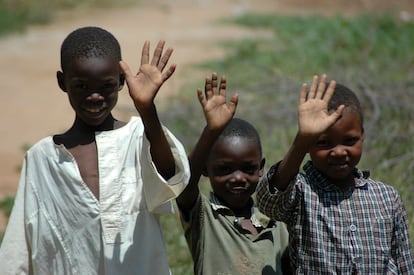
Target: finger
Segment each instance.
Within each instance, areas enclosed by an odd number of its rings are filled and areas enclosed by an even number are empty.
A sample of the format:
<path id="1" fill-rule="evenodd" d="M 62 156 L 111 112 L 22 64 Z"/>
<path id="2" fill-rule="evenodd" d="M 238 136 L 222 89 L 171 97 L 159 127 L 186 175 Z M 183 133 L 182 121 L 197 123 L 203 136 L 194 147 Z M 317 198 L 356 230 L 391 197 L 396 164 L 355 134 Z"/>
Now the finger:
<path id="1" fill-rule="evenodd" d="M 172 64 L 166 72 L 162 74 L 162 80 L 163 82 L 167 80 L 172 76 L 176 69 L 176 64 Z"/>
<path id="2" fill-rule="evenodd" d="M 205 90 L 204 88 L 205 94 L 205 96 L 208 100 L 212 95 L 212 79 L 210 77 L 206 77 L 205 82 Z"/>
<path id="3" fill-rule="evenodd" d="M 340 105 L 335 111 L 330 114 L 330 117 L 333 123 L 334 122 L 340 117 L 342 113 L 345 108 L 345 105 Z"/>
<path id="4" fill-rule="evenodd" d="M 172 54 L 173 50 L 173 48 L 168 48 L 159 61 L 157 68 L 162 72 L 168 62 Z"/>
<path id="5" fill-rule="evenodd" d="M 315 97 L 321 99 L 323 98 L 323 94 L 324 94 L 326 86 L 327 76 L 328 75 L 324 74 L 321 77 L 321 79 L 318 86 L 317 91 L 315 96 L 317 96 Z"/>
<path id="6" fill-rule="evenodd" d="M 311 99 L 315 97 L 317 87 L 318 83 L 318 76 L 316 75 L 314 75 L 312 81 L 307 97 L 307 99 Z"/>
<path id="7" fill-rule="evenodd" d="M 202 107 L 204 107 L 206 102 L 206 100 L 201 89 L 199 88 L 198 87 L 197 92 L 198 99 Z"/>
<path id="8" fill-rule="evenodd" d="M 221 77 L 219 89 L 219 93 L 220 95 L 224 95 L 225 97 L 226 93 L 226 83 L 227 81 L 225 76 L 224 75 Z"/>
<path id="9" fill-rule="evenodd" d="M 238 104 L 238 95 L 239 97 L 238 93 L 234 93 L 231 98 L 228 107 L 229 105 L 229 108 L 232 114 L 234 115 L 235 112 Z"/>
<path id="10" fill-rule="evenodd" d="M 158 64 L 162 54 L 165 41 L 161 40 L 160 40 L 157 45 L 155 50 L 153 56 L 151 63 L 151 65 L 156 66 L 158 66 Z"/>
<path id="11" fill-rule="evenodd" d="M 149 62 L 149 51 L 150 43 L 147 39 L 144 44 L 142 49 L 141 64 L 141 65 L 146 64 L 150 63 Z"/>
<path id="12" fill-rule="evenodd" d="M 217 78 L 218 79 L 217 73 L 215 72 L 213 72 L 212 77 L 212 92 L 213 94 L 217 94 L 218 89 L 217 88 L 218 82 Z"/>
<path id="13" fill-rule="evenodd" d="M 132 73 L 129 67 L 126 63 L 127 62 L 125 62 L 121 60 L 119 63 L 121 69 L 125 77 L 125 79 L 127 82 L 127 84 L 130 80 L 130 79 L 134 77 L 132 74 Z"/>
<path id="14" fill-rule="evenodd" d="M 300 104 L 302 104 L 306 102 L 307 98 L 307 84 L 305 83 L 303 83 L 301 88 L 300 95 Z"/>
<path id="15" fill-rule="evenodd" d="M 324 95 L 323 100 L 328 103 L 331 98 L 334 92 L 336 85 L 336 81 L 332 80 L 333 81 L 330 81 L 329 85 Z"/>

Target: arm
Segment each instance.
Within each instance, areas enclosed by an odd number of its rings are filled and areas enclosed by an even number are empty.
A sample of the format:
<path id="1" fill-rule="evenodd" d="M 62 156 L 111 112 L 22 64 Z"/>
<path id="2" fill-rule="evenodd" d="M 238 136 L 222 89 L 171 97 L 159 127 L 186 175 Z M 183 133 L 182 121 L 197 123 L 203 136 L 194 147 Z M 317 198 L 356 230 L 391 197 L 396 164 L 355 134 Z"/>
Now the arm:
<path id="1" fill-rule="evenodd" d="M 152 158 L 157 169 L 164 178 L 168 179 L 174 175 L 175 171 L 175 165 L 172 152 L 164 133 L 159 119 L 154 101 L 155 97 L 163 83 L 174 73 L 176 65 L 171 65 L 165 73 L 162 73 L 172 53 L 172 48 L 168 48 L 163 55 L 163 50 L 165 42 L 159 41 L 150 64 L 149 61 L 149 53 L 150 43 L 146 41 L 142 50 L 141 65 L 136 75 L 133 75 L 128 65 L 123 61 L 119 62 L 123 72 L 129 89 L 129 93 L 133 101 L 135 106 L 141 117 L 144 125 L 146 136 L 151 145 L 150 150 Z"/>
<path id="2" fill-rule="evenodd" d="M 270 185 L 280 190 L 285 190 L 289 183 L 298 173 L 302 162 L 310 147 L 313 146 L 321 134 L 329 128 L 339 118 L 344 108 L 342 104 L 336 111 L 329 114 L 327 106 L 329 101 L 333 94 L 336 82 L 332 80 L 325 92 L 327 76 L 323 75 L 318 85 L 318 76 L 314 76 L 309 91 L 307 89 L 307 85 L 304 83 L 301 89 L 298 111 L 299 128 L 294 141 L 287 153 L 279 165 L 276 172 L 269 180 Z"/>
<path id="3" fill-rule="evenodd" d="M 394 208 L 393 215 L 394 213 L 394 219 L 393 236 L 391 244 L 391 256 L 395 261 L 398 268 L 400 274 L 408 274 L 414 270 L 414 260 L 409 231 L 407 219 L 407 214 L 401 198 L 395 190 L 396 197 L 392 205 Z"/>
<path id="4" fill-rule="evenodd" d="M 26 167 L 27 162 L 25 157 L 23 164 L 19 182 L 18 189 L 16 194 L 12 211 L 8 221 L 4 237 L 1 244 L 0 251 L 0 258 L 1 274 L 33 274 L 31 259 L 31 249 L 29 243 L 30 242 L 26 234 L 25 208 L 26 176 Z M 36 209 L 32 209 L 31 210 L 36 211 Z"/>
<path id="5" fill-rule="evenodd" d="M 226 101 L 226 78 L 222 75 L 219 88 L 217 88 L 217 74 L 213 73 L 211 78 L 206 77 L 204 96 L 200 88 L 197 90 L 198 98 L 203 110 L 207 124 L 202 133 L 197 143 L 189 157 L 191 175 L 189 183 L 181 194 L 177 198 L 177 203 L 180 209 L 185 212 L 190 210 L 193 206 L 198 196 L 199 192 L 198 183 L 200 178 L 210 151 L 215 141 L 227 124 L 232 118 L 235 112 L 238 100 L 238 95 L 234 93 L 228 104 Z"/>

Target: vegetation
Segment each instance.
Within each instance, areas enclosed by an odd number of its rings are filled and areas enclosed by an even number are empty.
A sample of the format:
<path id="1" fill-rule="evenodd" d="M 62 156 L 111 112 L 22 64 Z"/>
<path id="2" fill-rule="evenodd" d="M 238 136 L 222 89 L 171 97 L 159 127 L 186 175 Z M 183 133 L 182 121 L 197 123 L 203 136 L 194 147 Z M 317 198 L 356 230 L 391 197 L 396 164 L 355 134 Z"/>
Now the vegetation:
<path id="1" fill-rule="evenodd" d="M 397 188 L 407 208 L 411 236 L 414 238 L 414 146 L 412 139 L 414 132 L 414 115 L 411 110 L 414 103 L 414 83 L 412 79 L 414 64 L 414 41 L 413 22 L 403 22 L 386 15 L 361 15 L 354 18 L 332 17 L 302 17 L 248 14 L 226 22 L 240 24 L 249 28 L 268 29 L 272 35 L 259 40 L 249 39 L 241 41 L 223 43 L 229 52 L 225 58 L 198 66 L 207 72 L 215 71 L 228 76 L 229 91 L 239 91 L 240 101 L 236 116 L 242 117 L 254 123 L 260 131 L 267 163 L 273 163 L 281 158 L 290 144 L 297 129 L 296 110 L 299 90 L 302 82 L 310 82 L 312 75 L 326 72 L 329 77 L 352 88 L 360 97 L 365 113 L 365 127 L 366 135 L 363 159 L 359 165 L 360 169 L 369 169 L 373 178 L 380 180 Z M 188 148 L 193 146 L 204 124 L 202 113 L 195 96 L 195 87 L 168 102 L 168 115 L 162 117 Z M 169 243 L 170 251 L 177 251 L 173 244 Z M 173 235 L 181 233 L 178 228 Z"/>
<path id="2" fill-rule="evenodd" d="M 53 20 L 53 16 L 55 12 L 66 9 L 71 9 L 89 7 L 99 8 L 112 7 L 122 5 L 126 5 L 132 3 L 132 0 L 122 0 L 118 1 L 104 0 L 88 0 L 84 1 L 68 0 L 35 0 L 37 1 L 29 0 L 0 0 L 0 36 L 20 31 L 24 31 L 27 26 L 31 24 L 46 24 Z"/>
<path id="3" fill-rule="evenodd" d="M 282 157 L 296 132 L 296 109 L 299 89 L 302 82 L 309 82 L 313 74 L 327 73 L 329 77 L 348 86 L 358 93 L 365 110 L 365 122 L 366 138 L 363 158 L 359 166 L 362 169 L 370 169 L 372 177 L 395 186 L 401 195 L 407 209 L 411 235 L 414 239 L 414 144 L 411 138 L 414 134 L 414 113 L 410 110 L 414 104 L 414 82 L 410 77 L 414 72 L 414 22 L 404 22 L 387 15 L 361 15 L 353 18 L 335 17 L 305 17 L 248 14 L 220 23 L 225 24 L 238 24 L 248 28 L 267 29 L 271 35 L 261 39 L 248 39 L 241 41 L 222 43 L 228 53 L 225 58 L 199 65 L 198 68 L 207 72 L 215 71 L 228 76 L 229 91 L 237 91 L 240 95 L 240 101 L 236 116 L 245 118 L 255 124 L 261 134 L 267 164 L 273 163 Z M 195 89 L 202 81 L 188 85 L 185 91 L 168 101 L 168 112 L 161 113 L 162 119 L 185 145 L 188 151 L 193 147 L 205 122 L 195 94 Z M 174 274 L 190 274 L 192 269 L 191 261 L 177 216 L 164 218 L 161 220 Z M 17 21 L 28 22 L 30 17 L 25 9 L 4 13 L 2 9 L 10 3 L 2 1 L 0 7 L 0 22 L 14 28 Z M 202 183 L 203 189 L 206 193 L 209 188 L 207 181 Z M 50 1 L 71 4 L 75 1 Z M 7 16 L 13 17 L 6 23 Z"/>

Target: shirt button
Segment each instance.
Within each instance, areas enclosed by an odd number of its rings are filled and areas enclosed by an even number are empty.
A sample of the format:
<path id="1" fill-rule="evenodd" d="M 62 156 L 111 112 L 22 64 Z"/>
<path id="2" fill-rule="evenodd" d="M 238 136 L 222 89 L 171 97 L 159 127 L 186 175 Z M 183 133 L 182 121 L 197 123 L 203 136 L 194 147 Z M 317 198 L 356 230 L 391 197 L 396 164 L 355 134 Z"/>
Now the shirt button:
<path id="1" fill-rule="evenodd" d="M 239 223 L 239 219 L 237 218 L 234 219 L 234 224 L 238 224 Z"/>
<path id="2" fill-rule="evenodd" d="M 362 257 L 358 256 L 357 256 L 353 258 L 353 262 L 357 264 L 360 263 L 362 263 Z"/>
<path id="3" fill-rule="evenodd" d="M 355 232 L 357 229 L 357 227 L 353 224 L 351 224 L 349 228 L 350 231 Z"/>

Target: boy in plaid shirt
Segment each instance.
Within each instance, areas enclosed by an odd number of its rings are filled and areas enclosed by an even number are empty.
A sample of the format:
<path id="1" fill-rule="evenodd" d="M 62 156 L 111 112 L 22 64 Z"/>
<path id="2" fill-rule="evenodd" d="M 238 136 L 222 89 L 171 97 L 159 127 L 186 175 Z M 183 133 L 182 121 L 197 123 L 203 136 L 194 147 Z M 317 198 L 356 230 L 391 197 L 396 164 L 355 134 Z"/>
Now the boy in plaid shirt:
<path id="1" fill-rule="evenodd" d="M 286 223 L 289 231 L 291 265 L 297 274 L 414 274 L 414 267 L 407 225 L 406 213 L 400 197 L 394 188 L 370 178 L 368 171 L 362 171 L 356 168 L 361 157 L 364 134 L 362 109 L 356 95 L 348 88 L 332 81 L 327 85 L 327 76 L 323 75 L 318 84 L 318 76 L 314 76 L 309 91 L 305 83 L 302 87 L 298 109 L 299 127 L 295 140 L 282 161 L 271 167 L 267 174 L 258 185 L 257 194 L 259 209 L 268 216 Z M 299 172 L 300 165 L 308 152 L 311 160 L 304 165 L 303 172 Z"/>

